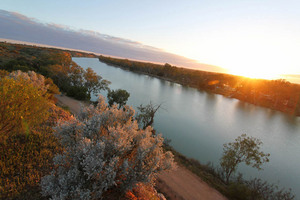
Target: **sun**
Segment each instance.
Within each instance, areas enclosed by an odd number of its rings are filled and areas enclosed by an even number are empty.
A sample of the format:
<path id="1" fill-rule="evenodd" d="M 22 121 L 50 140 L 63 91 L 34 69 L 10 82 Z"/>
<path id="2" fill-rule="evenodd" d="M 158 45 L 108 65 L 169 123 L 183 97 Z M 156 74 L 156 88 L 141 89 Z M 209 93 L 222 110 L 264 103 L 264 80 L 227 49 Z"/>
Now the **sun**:
<path id="1" fill-rule="evenodd" d="M 228 73 L 247 77 L 251 78 L 264 79 L 276 79 L 280 77 L 280 75 L 284 73 L 284 61 L 279 61 L 282 56 L 277 52 L 269 47 L 265 47 L 251 44 L 249 42 L 247 43 L 244 42 L 242 45 L 237 45 L 227 49 L 226 53 L 222 59 L 223 63 L 220 63 L 220 66 L 228 70 Z"/>
<path id="2" fill-rule="evenodd" d="M 257 65 L 245 66 L 241 66 L 243 65 L 242 63 L 240 67 L 233 68 L 235 67 L 233 67 L 228 69 L 228 73 L 235 75 L 242 76 L 255 79 L 265 79 L 269 80 L 276 79 L 280 78 L 281 73 L 276 70 L 271 70 L 273 69 L 265 66 Z"/>
<path id="3" fill-rule="evenodd" d="M 194 53 L 195 57 L 193 57 L 201 63 L 207 63 L 218 66 L 226 70 L 226 73 L 253 78 L 264 79 L 277 79 L 281 78 L 283 74 L 299 74 L 300 64 L 298 53 L 300 49 L 299 45 L 294 45 L 300 42 L 300 41 L 289 40 L 289 38 L 278 33 L 270 32 L 267 30 L 263 31 L 264 27 L 260 29 L 254 28 L 245 30 L 239 29 L 234 31 L 224 32 L 221 31 L 214 35 L 213 33 L 211 37 L 206 37 L 205 40 L 200 38 L 196 43 L 195 48 L 191 53 Z"/>

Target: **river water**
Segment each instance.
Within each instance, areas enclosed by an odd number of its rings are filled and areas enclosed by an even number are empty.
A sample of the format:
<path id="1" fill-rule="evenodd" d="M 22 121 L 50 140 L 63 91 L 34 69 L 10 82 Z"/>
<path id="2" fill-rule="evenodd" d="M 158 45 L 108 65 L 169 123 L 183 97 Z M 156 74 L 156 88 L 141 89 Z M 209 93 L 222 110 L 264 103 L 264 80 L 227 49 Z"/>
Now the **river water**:
<path id="1" fill-rule="evenodd" d="M 263 165 L 264 170 L 259 171 L 250 167 L 243 165 L 239 166 L 238 171 L 244 174 L 245 178 L 253 178 L 257 177 L 272 183 L 278 184 L 282 187 L 289 188 L 300 198 L 300 117 L 294 117 L 275 111 L 269 109 L 256 106 L 233 99 L 187 87 L 182 86 L 178 84 L 158 79 L 150 76 L 138 74 L 107 65 L 94 58 L 72 58 L 75 62 L 84 68 L 90 67 L 96 72 L 104 78 L 112 82 L 110 89 L 125 89 L 131 94 L 127 103 L 135 108 L 141 104 L 148 104 L 150 101 L 155 104 L 162 104 L 162 109 L 159 110 L 155 117 L 154 124 L 155 129 L 165 137 L 171 140 L 171 144 L 176 150 L 189 157 L 194 158 L 205 164 L 211 161 L 216 167 L 222 154 L 223 144 L 230 142 L 243 133 L 260 139 L 263 143 L 263 152 L 271 154 L 269 163 Z M 96 101 L 96 96 L 91 98 Z"/>

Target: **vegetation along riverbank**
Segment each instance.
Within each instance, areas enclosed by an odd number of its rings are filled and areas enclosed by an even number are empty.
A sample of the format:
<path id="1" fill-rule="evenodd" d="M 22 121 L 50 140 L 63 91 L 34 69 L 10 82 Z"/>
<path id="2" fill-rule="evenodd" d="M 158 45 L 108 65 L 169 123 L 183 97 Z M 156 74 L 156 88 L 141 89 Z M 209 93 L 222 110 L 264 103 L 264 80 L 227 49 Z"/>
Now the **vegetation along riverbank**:
<path id="1" fill-rule="evenodd" d="M 1 83 L 0 108 L 1 175 L 0 198 L 5 199 L 44 199 L 50 196 L 55 197 L 60 195 L 66 198 L 85 198 L 90 195 L 91 199 L 96 199 L 101 197 L 108 199 L 118 198 L 125 199 L 161 199 L 160 195 L 154 190 L 152 183 L 155 174 L 163 169 L 168 169 L 172 163 L 173 153 L 176 162 L 186 167 L 231 199 L 274 199 L 275 195 L 279 199 L 294 199 L 289 191 L 281 190 L 258 179 L 246 181 L 239 176 L 226 180 L 220 171 L 209 165 L 202 165 L 197 161 L 185 157 L 178 153 L 158 136 L 154 135 L 150 128 L 138 128 L 136 123 L 137 117 L 133 115 L 133 111 L 125 105 L 121 108 L 105 105 L 103 100 L 95 107 L 89 107 L 76 119 L 69 113 L 58 107 L 55 95 L 61 92 L 78 99 L 88 101 L 92 92 L 109 89 L 109 81 L 96 74 L 90 69 L 85 70 L 72 61 L 72 56 L 95 57 L 95 55 L 78 52 L 14 44 L 0 43 L 0 79 Z M 206 79 L 212 87 L 208 91 L 218 91 L 218 82 L 215 78 L 222 75 L 216 75 Z M 110 120 L 102 121 L 105 127 L 101 127 L 101 138 L 96 133 L 98 129 L 91 132 L 98 124 L 94 119 Z M 110 134 L 127 138 L 119 141 L 116 137 L 108 137 Z M 103 169 L 102 179 L 94 167 Z M 127 143 L 133 136 L 136 143 L 132 146 Z M 106 165 L 102 167 L 102 162 L 96 162 L 95 157 L 100 157 Z M 138 143 L 141 139 L 138 134 L 144 134 L 145 141 Z M 82 192 L 78 194 L 72 189 L 77 188 Z M 109 157 L 103 157 L 102 150 L 106 152 Z M 112 151 L 116 152 L 117 157 L 108 153 Z M 52 128 L 60 121 L 60 125 L 56 129 Z M 154 163 L 158 160 L 154 155 L 159 156 L 159 163 Z M 174 67 L 165 64 L 166 69 Z M 147 169 L 141 167 L 141 161 Z M 146 151 L 150 146 L 153 151 Z M 155 74 L 161 78 L 165 75 Z M 93 191 L 96 186 L 98 192 Z M 120 146 L 121 150 L 114 147 Z M 76 133 L 73 137 L 70 133 Z M 124 125 L 125 129 L 120 130 Z M 140 156 L 137 152 L 142 152 Z"/>
<path id="2" fill-rule="evenodd" d="M 115 66 L 138 73 L 142 73 L 178 83 L 187 86 L 233 98 L 256 105 L 265 107 L 298 116 L 300 116 L 300 85 L 292 83 L 282 79 L 274 80 L 255 79 L 233 75 L 220 73 L 209 72 L 184 68 L 180 68 L 166 63 L 165 65 L 155 64 L 147 62 L 141 62 L 123 59 L 100 56 L 99 60 L 107 64 Z"/>

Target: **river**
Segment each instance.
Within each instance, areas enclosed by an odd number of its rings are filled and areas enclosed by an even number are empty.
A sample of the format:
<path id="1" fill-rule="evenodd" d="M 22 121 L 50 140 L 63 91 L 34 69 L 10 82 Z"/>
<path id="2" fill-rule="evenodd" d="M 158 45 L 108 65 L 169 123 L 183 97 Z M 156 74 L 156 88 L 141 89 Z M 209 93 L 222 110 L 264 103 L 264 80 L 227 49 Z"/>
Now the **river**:
<path id="1" fill-rule="evenodd" d="M 264 170 L 259 171 L 250 167 L 243 165 L 239 166 L 238 171 L 244 174 L 245 178 L 253 178 L 257 177 L 272 183 L 279 184 L 280 187 L 291 188 L 293 192 L 300 198 L 300 117 L 295 117 L 279 112 L 245 103 L 235 99 L 223 97 L 223 96 L 209 93 L 152 77 L 131 72 L 115 67 L 109 66 L 94 58 L 72 58 L 75 62 L 84 68 L 90 67 L 96 72 L 104 78 L 112 82 L 110 89 L 125 89 L 131 94 L 127 103 L 135 108 L 141 104 L 148 104 L 150 101 L 155 104 L 162 104 L 162 109 L 159 110 L 155 117 L 154 124 L 155 129 L 165 137 L 171 140 L 171 144 L 175 149 L 188 157 L 195 158 L 204 164 L 211 161 L 216 167 L 222 154 L 223 144 L 230 142 L 243 133 L 258 138 L 263 142 L 263 146 L 262 150 L 266 153 L 271 153 L 270 162 L 263 165 Z M 96 100 L 95 95 L 91 100 Z"/>

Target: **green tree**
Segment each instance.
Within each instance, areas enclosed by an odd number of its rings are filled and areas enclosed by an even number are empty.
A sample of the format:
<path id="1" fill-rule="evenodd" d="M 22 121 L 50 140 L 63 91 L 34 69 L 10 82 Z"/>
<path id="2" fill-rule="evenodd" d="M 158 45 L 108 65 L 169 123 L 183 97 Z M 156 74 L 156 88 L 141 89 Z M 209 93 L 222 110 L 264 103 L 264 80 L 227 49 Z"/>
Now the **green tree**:
<path id="1" fill-rule="evenodd" d="M 84 82 L 84 86 L 87 88 L 88 94 L 89 95 L 91 95 L 91 93 L 98 93 L 102 90 L 107 90 L 110 83 L 110 82 L 104 79 L 102 79 L 102 77 L 96 74 L 92 69 L 88 67 L 85 71 L 85 72 L 83 76 L 85 80 Z"/>
<path id="2" fill-rule="evenodd" d="M 51 77 L 54 82 L 62 91 L 67 92 L 67 90 L 70 86 L 70 82 L 68 76 L 69 71 L 70 71 L 69 67 L 64 66 L 62 65 L 57 64 L 53 65 L 50 65 L 48 68 L 49 72 L 49 76 Z"/>
<path id="3" fill-rule="evenodd" d="M 95 94 L 100 92 L 100 90 L 107 90 L 110 83 L 109 81 L 102 79 L 102 77 L 96 74 L 91 68 L 87 68 L 87 70 L 85 70 L 74 62 L 69 65 L 51 65 L 49 68 L 50 76 L 53 80 L 59 87 L 62 91 L 66 92 L 68 96 L 75 97 L 76 99 L 83 100 L 90 99 L 91 93 Z"/>
<path id="4" fill-rule="evenodd" d="M 85 71 L 82 67 L 78 65 L 74 62 L 71 63 L 73 64 L 71 64 L 69 69 L 70 69 L 67 75 L 70 80 L 72 86 L 82 86 L 84 82 L 84 77 L 83 77 L 85 73 Z"/>
<path id="5" fill-rule="evenodd" d="M 115 103 L 119 105 L 119 109 L 120 108 L 125 105 L 130 95 L 131 94 L 126 91 L 127 90 L 118 89 L 116 90 L 109 90 L 107 95 L 109 106 L 111 106 Z"/>
<path id="6" fill-rule="evenodd" d="M 245 135 L 247 134 L 241 134 L 243 135 L 237 137 L 234 142 L 229 142 L 231 143 L 224 144 L 223 151 L 223 155 L 222 155 L 220 164 L 225 176 L 226 182 L 229 183 L 230 177 L 237 169 L 238 165 L 243 162 L 247 165 L 256 168 L 259 170 L 263 169 L 261 167 L 265 162 L 269 162 L 269 158 L 270 154 L 266 154 L 260 150 L 262 143 L 259 139 L 253 137 L 249 137 Z"/>

